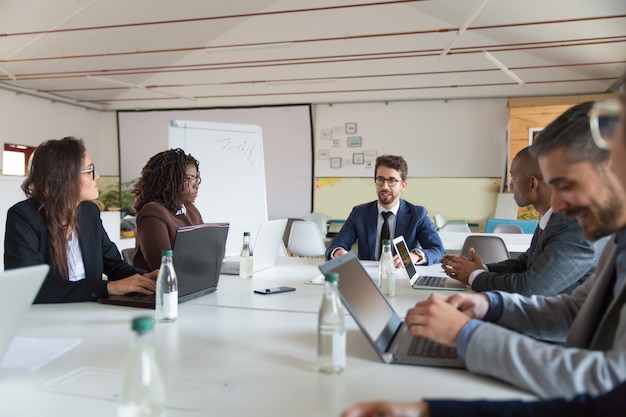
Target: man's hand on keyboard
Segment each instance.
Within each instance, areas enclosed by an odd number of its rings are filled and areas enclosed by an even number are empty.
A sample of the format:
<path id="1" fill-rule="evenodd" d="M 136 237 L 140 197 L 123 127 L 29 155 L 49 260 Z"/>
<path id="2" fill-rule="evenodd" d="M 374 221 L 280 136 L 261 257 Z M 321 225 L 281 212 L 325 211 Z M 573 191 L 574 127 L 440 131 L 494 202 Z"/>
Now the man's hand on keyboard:
<path id="1" fill-rule="evenodd" d="M 470 259 L 459 255 L 448 254 L 441 258 L 442 267 L 447 275 L 467 285 L 469 284 L 469 275 L 475 270 L 484 268 L 483 262 L 475 253 L 474 248 L 470 248 Z"/>
<path id="2" fill-rule="evenodd" d="M 466 315 L 471 318 L 482 319 L 484 318 L 490 306 L 489 297 L 485 294 L 457 293 L 447 298 L 447 302 Z"/>
<path id="3" fill-rule="evenodd" d="M 407 313 L 405 322 L 413 336 L 421 336 L 426 337 L 438 343 L 452 347 L 456 347 L 458 337 L 461 330 L 470 319 L 467 315 L 457 309 L 455 305 L 448 303 L 448 298 L 438 294 L 432 294 L 427 300 L 419 302 L 411 309 Z"/>

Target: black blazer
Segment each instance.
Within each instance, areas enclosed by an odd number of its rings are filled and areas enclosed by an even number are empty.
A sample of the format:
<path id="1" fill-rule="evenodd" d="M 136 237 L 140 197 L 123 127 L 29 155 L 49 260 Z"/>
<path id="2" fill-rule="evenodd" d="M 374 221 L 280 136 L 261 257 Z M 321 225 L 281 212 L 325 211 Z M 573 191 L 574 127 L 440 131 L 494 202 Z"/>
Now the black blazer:
<path id="1" fill-rule="evenodd" d="M 137 273 L 145 273 L 123 261 L 117 247 L 110 240 L 102 225 L 98 207 L 90 202 L 84 202 L 79 205 L 78 221 L 80 232 L 79 243 L 83 258 L 86 275 L 85 279 L 75 282 L 62 279 L 57 269 L 52 266 L 52 249 L 44 220 L 38 211 L 39 205 L 33 198 L 14 204 L 7 213 L 4 261 L 5 269 L 10 269 L 47 263 L 51 268 L 35 299 L 34 303 L 48 303 L 89 301 L 108 296 L 107 281 L 103 280 L 103 273 L 111 280 L 121 279 Z"/>

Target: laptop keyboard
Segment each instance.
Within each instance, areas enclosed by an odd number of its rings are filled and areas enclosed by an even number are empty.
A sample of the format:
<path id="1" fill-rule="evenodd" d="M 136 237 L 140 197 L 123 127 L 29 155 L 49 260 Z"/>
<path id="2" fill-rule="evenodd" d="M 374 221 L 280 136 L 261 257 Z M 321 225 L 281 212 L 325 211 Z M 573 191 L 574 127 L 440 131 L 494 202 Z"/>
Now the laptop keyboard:
<path id="1" fill-rule="evenodd" d="M 415 356 L 433 357 L 442 358 L 457 358 L 456 349 L 437 343 L 425 337 L 415 337 L 413 340 L 409 349 L 409 354 Z"/>
<path id="2" fill-rule="evenodd" d="M 129 293 L 125 295 L 127 296 L 126 297 L 133 300 L 144 301 L 153 301 L 155 300 L 155 296 L 154 294 L 150 295 L 141 293 Z"/>
<path id="3" fill-rule="evenodd" d="M 418 280 L 415 285 L 433 287 L 444 287 L 445 285 L 446 279 L 445 277 L 437 276 L 421 276 Z"/>

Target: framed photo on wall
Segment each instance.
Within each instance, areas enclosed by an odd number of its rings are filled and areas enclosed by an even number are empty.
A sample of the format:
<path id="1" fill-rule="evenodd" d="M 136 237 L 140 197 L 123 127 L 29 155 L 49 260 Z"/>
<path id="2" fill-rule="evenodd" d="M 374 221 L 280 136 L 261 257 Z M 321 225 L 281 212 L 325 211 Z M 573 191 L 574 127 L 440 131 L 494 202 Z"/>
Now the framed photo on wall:
<path id="1" fill-rule="evenodd" d="M 342 164 L 342 159 L 339 157 L 334 157 L 330 158 L 330 167 L 333 168 L 341 168 Z"/>
<path id="2" fill-rule="evenodd" d="M 348 137 L 347 140 L 348 141 L 347 146 L 350 147 L 361 147 L 362 143 L 361 137 L 359 136 L 355 136 L 351 137 Z"/>
<path id="3" fill-rule="evenodd" d="M 327 149 L 322 149 L 318 150 L 318 159 L 321 160 L 325 160 L 329 159 L 329 150 Z"/>
<path id="4" fill-rule="evenodd" d="M 365 151 L 364 152 L 364 159 L 367 161 L 372 161 L 376 159 L 377 157 L 378 152 L 375 150 L 367 150 Z"/>
<path id="5" fill-rule="evenodd" d="M 355 153 L 353 154 L 352 163 L 355 164 L 363 164 L 364 162 L 364 157 L 363 153 Z"/>
<path id="6" fill-rule="evenodd" d="M 357 131 L 357 123 L 351 122 L 345 124 L 345 133 L 348 134 L 355 134 Z"/>

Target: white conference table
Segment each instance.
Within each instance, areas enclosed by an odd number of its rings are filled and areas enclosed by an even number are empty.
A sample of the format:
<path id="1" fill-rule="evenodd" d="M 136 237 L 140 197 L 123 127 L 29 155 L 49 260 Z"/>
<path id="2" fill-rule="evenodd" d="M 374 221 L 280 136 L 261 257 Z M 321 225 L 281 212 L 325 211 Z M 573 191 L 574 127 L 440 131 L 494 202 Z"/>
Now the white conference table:
<path id="1" fill-rule="evenodd" d="M 217 292 L 179 305 L 179 319 L 174 323 L 157 325 L 155 333 L 158 356 L 168 384 L 168 417 L 225 416 L 338 416 L 342 410 L 355 402 L 378 399 L 409 401 L 424 397 L 514 399 L 533 399 L 531 394 L 490 378 L 478 376 L 464 370 L 383 364 L 350 317 L 346 321 L 348 336 L 346 370 L 339 376 L 321 375 L 315 371 L 317 311 L 323 286 L 304 283 L 316 275 L 316 261 L 283 257 L 275 268 L 257 273 L 251 282 L 232 276 L 221 276 Z M 93 303 L 33 305 L 18 336 L 41 338 L 81 338 L 80 344 L 37 370 L 0 370 L 0 416 L 116 416 L 116 401 L 129 340 L 131 319 L 150 311 Z M 430 293 L 411 289 L 401 276 L 397 281 L 397 294 L 392 303 L 400 312 Z M 253 294 L 252 289 L 288 284 L 297 288 L 295 292 L 270 295 Z"/>
<path id="2" fill-rule="evenodd" d="M 216 306 L 268 310 L 317 313 L 319 307 L 323 289 L 323 277 L 317 266 L 323 263 L 324 259 L 311 259 L 287 257 L 279 257 L 276 265 L 272 268 L 255 273 L 253 280 L 241 280 L 238 276 L 228 275 L 221 275 L 218 287 L 218 291 L 214 294 L 191 301 L 193 303 Z M 417 301 L 427 298 L 432 293 L 438 291 L 420 290 L 412 289 L 408 278 L 403 270 L 396 270 L 396 295 L 388 299 L 400 317 L 404 317 L 407 310 L 415 305 Z M 263 289 L 279 286 L 288 286 L 296 288 L 295 292 L 282 293 L 269 295 L 261 295 L 253 293 L 255 289 Z M 440 264 L 424 267 L 418 265 L 417 270 L 421 274 L 445 276 Z M 307 283 L 312 279 L 319 284 Z M 370 266 L 365 267 L 371 273 Z"/>

